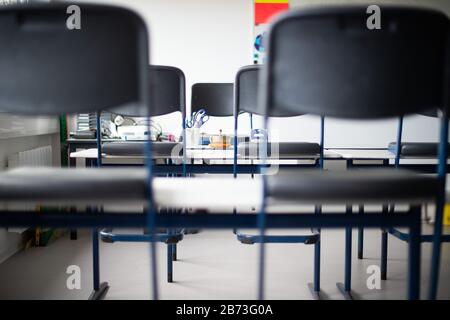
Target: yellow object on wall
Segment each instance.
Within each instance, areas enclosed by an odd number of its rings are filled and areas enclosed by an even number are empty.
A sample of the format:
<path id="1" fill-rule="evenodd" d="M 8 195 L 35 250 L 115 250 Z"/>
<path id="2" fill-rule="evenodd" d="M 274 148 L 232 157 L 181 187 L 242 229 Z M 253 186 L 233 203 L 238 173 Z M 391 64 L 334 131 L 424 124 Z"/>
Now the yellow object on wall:
<path id="1" fill-rule="evenodd" d="M 447 226 L 450 226 L 450 204 L 446 204 L 444 210 L 443 224 Z"/>

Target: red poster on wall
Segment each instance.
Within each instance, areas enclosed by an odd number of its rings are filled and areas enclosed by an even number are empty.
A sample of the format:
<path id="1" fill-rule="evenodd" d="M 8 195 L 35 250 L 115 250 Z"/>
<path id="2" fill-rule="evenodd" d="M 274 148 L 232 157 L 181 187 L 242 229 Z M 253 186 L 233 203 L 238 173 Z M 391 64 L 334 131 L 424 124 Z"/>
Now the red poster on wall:
<path id="1" fill-rule="evenodd" d="M 289 6 L 288 1 L 284 1 L 283 3 L 279 3 L 275 1 L 273 2 L 275 3 L 260 2 L 257 0 L 255 0 L 255 25 L 266 23 L 268 23 L 271 18 L 278 13 L 288 10 Z"/>
<path id="2" fill-rule="evenodd" d="M 253 60 L 254 64 L 260 64 L 264 63 L 265 57 L 264 39 L 266 32 L 268 24 L 274 16 L 284 11 L 289 9 L 289 0 L 254 0 L 254 49 Z"/>

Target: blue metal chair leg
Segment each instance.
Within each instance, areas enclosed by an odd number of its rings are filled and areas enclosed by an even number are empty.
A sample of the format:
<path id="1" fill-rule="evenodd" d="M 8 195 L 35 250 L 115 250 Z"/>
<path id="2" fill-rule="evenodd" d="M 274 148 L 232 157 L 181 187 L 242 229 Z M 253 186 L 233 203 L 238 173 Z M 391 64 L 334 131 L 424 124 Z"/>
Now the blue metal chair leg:
<path id="1" fill-rule="evenodd" d="M 92 232 L 93 257 L 93 291 L 88 299 L 91 300 L 99 300 L 103 299 L 107 292 L 110 286 L 106 282 L 100 283 L 99 255 L 99 243 L 98 230 L 94 229 Z"/>
<path id="2" fill-rule="evenodd" d="M 259 280 L 258 293 L 258 300 L 264 300 L 264 291 L 265 285 L 264 281 L 265 273 L 265 246 L 264 242 L 260 242 L 260 248 L 259 255 L 260 253 L 259 268 L 259 275 L 258 282 Z"/>
<path id="3" fill-rule="evenodd" d="M 170 247 L 171 245 L 171 249 L 172 261 L 177 261 L 177 243 L 173 243 L 175 244 L 169 244 Z M 173 234 L 176 234 L 177 230 L 173 230 Z M 177 210 L 173 211 L 175 213 L 176 211 Z M 184 175 L 185 177 L 185 174 Z"/>
<path id="4" fill-rule="evenodd" d="M 168 243 L 167 246 L 167 280 L 169 283 L 173 282 L 173 245 L 170 243 Z M 167 231 L 169 235 L 170 235 L 174 234 L 174 230 L 170 229 L 167 230 Z M 174 213 L 173 209 L 168 209 L 167 212 L 169 215 Z"/>
<path id="5" fill-rule="evenodd" d="M 346 228 L 346 234 L 345 261 L 345 291 L 350 292 L 351 288 L 351 272 L 352 242 L 352 228 Z"/>
<path id="6" fill-rule="evenodd" d="M 262 240 L 260 244 L 259 257 L 259 263 L 258 286 L 258 300 L 264 300 L 265 280 L 265 244 Z M 266 183 L 265 176 L 263 176 L 264 180 L 263 181 L 263 199 L 261 209 L 261 211 L 258 215 L 257 222 L 258 230 L 259 228 L 261 238 L 264 238 L 265 234 L 266 220 L 265 212 L 266 208 Z"/>
<path id="7" fill-rule="evenodd" d="M 260 244 L 259 257 L 259 265 L 258 286 L 258 300 L 264 300 L 265 278 L 265 244 L 263 240 Z M 264 220 L 264 217 L 263 217 L 259 219 L 259 220 L 261 236 L 263 237 L 264 235 L 264 226 L 265 222 L 260 220 Z M 262 215 L 264 214 L 259 214 Z"/>
<path id="8" fill-rule="evenodd" d="M 428 295 L 428 299 L 433 300 L 437 299 L 439 273 L 442 239 L 443 218 L 444 202 L 438 200 L 436 211 L 434 231 L 432 249 L 432 259 L 430 277 L 430 282 Z"/>
<path id="9" fill-rule="evenodd" d="M 320 279 L 321 265 L 320 267 L 321 259 L 321 246 L 320 229 L 317 229 L 318 236 L 318 240 L 317 241 L 314 245 L 314 279 L 312 285 L 310 282 L 308 285 L 310 291 L 312 295 L 314 300 L 320 300 L 321 298 L 320 287 Z M 322 209 L 320 206 L 316 206 L 315 209 L 315 214 L 321 214 Z"/>
<path id="10" fill-rule="evenodd" d="M 167 280 L 169 283 L 173 282 L 173 249 L 172 244 L 168 244 L 167 247 Z"/>
<path id="11" fill-rule="evenodd" d="M 388 232 L 384 229 L 383 228 L 381 235 L 381 280 L 386 280 L 387 278 L 387 266 L 388 246 Z"/>
<path id="12" fill-rule="evenodd" d="M 429 300 L 435 300 L 437 297 L 439 279 L 439 275 L 441 252 L 442 239 L 443 219 L 443 214 L 445 206 L 445 177 L 446 173 L 445 169 L 443 169 L 441 164 L 448 162 L 445 160 L 440 160 L 440 172 L 439 176 L 444 177 L 440 179 L 441 186 L 439 194 L 436 203 L 436 210 L 434 231 L 433 238 L 431 271 L 430 274 L 430 282 L 428 296 Z M 441 133 L 444 137 L 448 137 L 448 123 L 446 120 L 445 124 L 444 129 Z M 447 148 L 441 145 L 440 156 L 443 154 L 447 155 Z M 443 158 L 447 160 L 447 157 Z"/>
<path id="13" fill-rule="evenodd" d="M 233 214 L 236 215 L 237 213 L 237 209 L 235 208 L 233 208 Z M 235 234 L 237 234 L 237 229 L 235 228 L 233 228 L 233 234 L 237 235 Z"/>
<path id="14" fill-rule="evenodd" d="M 358 259 L 363 259 L 364 238 L 364 229 L 363 227 L 359 227 L 358 230 Z M 364 206 L 360 204 L 358 213 L 360 214 L 364 214 Z"/>
<path id="15" fill-rule="evenodd" d="M 353 295 L 351 291 L 351 268 L 352 246 L 352 228 L 348 226 L 345 230 L 345 271 L 344 284 L 340 283 L 337 283 L 337 287 L 346 300 L 353 300 Z M 352 214 L 352 206 L 347 204 L 346 214 Z"/>
<path id="16" fill-rule="evenodd" d="M 319 292 L 320 290 L 320 259 L 321 245 L 320 240 L 314 245 L 315 247 L 315 252 L 314 271 L 314 286 L 315 292 Z"/>
<path id="17" fill-rule="evenodd" d="M 173 261 L 177 261 L 177 244 L 173 244 L 171 245 L 172 247 L 172 259 Z"/>
<path id="18" fill-rule="evenodd" d="M 152 290 L 153 300 L 158 300 L 159 296 L 159 292 L 157 282 L 157 274 L 156 249 L 156 245 L 155 241 L 151 241 L 150 244 L 150 255 L 151 263 L 150 261 L 151 269 L 151 282 Z"/>
<path id="19" fill-rule="evenodd" d="M 386 280 L 387 278 L 387 269 L 388 249 L 388 230 L 386 229 L 382 229 L 381 236 L 381 267 L 380 265 L 381 273 L 381 280 Z M 383 204 L 382 214 L 387 214 L 389 210 L 388 206 L 384 205 Z M 393 208 L 392 206 L 392 210 L 393 212 Z"/>
<path id="20" fill-rule="evenodd" d="M 320 233 L 319 235 L 319 239 L 314 245 L 314 280 L 312 284 L 310 282 L 308 285 L 310 291 L 312 295 L 314 300 L 320 300 L 321 298 L 320 283 L 320 266 L 321 250 L 320 237 Z"/>
<path id="21" fill-rule="evenodd" d="M 93 288 L 96 292 L 99 288 L 99 282 L 100 284 L 99 277 L 99 248 L 98 237 L 98 233 L 96 229 L 95 228 L 92 232 L 93 255 Z"/>
<path id="22" fill-rule="evenodd" d="M 420 299 L 420 275 L 421 243 L 420 239 L 421 235 L 421 210 L 420 206 L 411 209 L 412 216 L 410 230 L 409 254 L 408 275 L 408 300 L 416 300 Z"/>

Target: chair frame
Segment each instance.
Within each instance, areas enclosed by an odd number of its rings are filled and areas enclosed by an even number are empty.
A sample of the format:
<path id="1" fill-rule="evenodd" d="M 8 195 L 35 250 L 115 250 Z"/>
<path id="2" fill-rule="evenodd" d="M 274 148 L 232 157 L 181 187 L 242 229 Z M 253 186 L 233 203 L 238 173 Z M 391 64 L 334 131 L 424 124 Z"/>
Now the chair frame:
<path id="1" fill-rule="evenodd" d="M 313 283 L 307 283 L 314 300 L 320 299 L 320 229 L 310 235 L 255 235 L 243 234 L 234 229 L 233 231 L 236 236 L 237 240 L 244 244 L 269 243 L 301 243 L 307 245 L 314 245 L 314 272 Z M 259 65 L 249 65 L 239 69 L 235 77 L 234 92 L 234 146 L 233 169 L 233 177 L 237 179 L 238 171 L 237 159 L 238 149 L 238 118 L 241 113 L 248 113 L 250 116 L 250 121 L 251 129 L 253 126 L 252 118 L 253 112 L 246 110 L 241 110 L 239 106 L 240 104 L 240 80 L 241 74 L 251 71 L 261 72 L 262 67 Z M 321 117 L 320 128 L 320 148 L 319 157 L 313 166 L 322 170 L 324 161 L 324 148 L 323 144 L 324 140 L 324 117 Z M 314 213 L 321 214 L 321 206 L 317 206 Z M 238 214 L 235 208 L 232 213 Z M 304 167 L 311 167 L 311 165 L 304 165 Z M 294 117 L 299 115 L 290 115 Z M 289 116 L 285 115 L 284 118 Z"/>
<path id="2" fill-rule="evenodd" d="M 442 235 L 443 207 L 445 204 L 445 194 L 444 196 L 444 203 L 437 203 L 436 208 L 436 213 L 435 230 L 434 234 L 428 235 L 421 235 L 420 242 L 425 243 L 429 242 L 433 243 L 431 276 L 428 294 L 428 298 L 435 301 L 437 294 L 439 262 L 435 262 L 440 260 L 440 252 L 438 248 L 442 242 L 450 242 L 450 235 Z M 409 242 L 410 236 L 407 232 L 403 232 L 394 227 L 392 227 L 382 231 L 381 246 L 381 280 L 387 280 L 388 234 L 390 234 L 400 240 L 405 242 Z M 401 150 L 403 127 L 404 118 L 400 117 L 398 122 L 396 148 L 395 161 L 394 165 L 397 169 L 401 167 L 400 161 L 401 157 Z M 361 259 L 363 250 L 361 240 L 362 234 L 359 232 L 358 245 L 358 254 Z M 442 177 L 439 172 L 440 168 L 436 167 L 439 178 L 445 180 L 446 176 Z M 436 231 L 440 236 L 437 245 L 436 240 Z M 445 115 L 441 115 L 441 122 L 445 121 Z M 445 132 L 441 132 L 441 137 L 445 136 Z M 446 163 L 445 168 L 445 173 L 448 172 Z M 439 149 L 439 152 L 449 153 L 447 151 L 442 151 Z M 441 123 L 441 126 L 445 126 L 445 124 Z M 443 147 L 439 143 L 439 148 Z M 449 129 L 442 128 L 444 131 Z M 393 210 L 393 205 L 390 209 Z"/>
<path id="3" fill-rule="evenodd" d="M 400 231 L 400 230 L 394 227 L 390 227 L 390 228 L 382 230 L 381 237 L 381 262 L 381 280 L 387 280 L 388 245 L 388 234 L 390 234 L 401 241 L 408 242 L 410 238 L 409 233 Z M 400 168 L 404 165 L 400 165 L 403 127 L 404 118 L 400 116 L 398 123 L 395 155 L 394 164 L 394 168 Z M 428 299 L 435 300 L 437 296 L 437 280 L 436 276 L 438 273 L 435 269 L 439 267 L 437 264 L 433 264 L 428 294 Z M 360 227 L 358 230 L 358 244 L 357 248 L 358 254 L 358 259 L 363 259 L 364 251 L 364 228 Z M 422 234 L 420 239 L 421 243 L 433 243 L 433 259 L 440 259 L 436 258 L 438 254 L 435 247 L 435 233 L 427 235 Z M 438 166 L 434 166 L 434 169 L 430 172 L 429 165 L 418 165 L 413 168 L 422 173 L 437 173 Z M 441 232 L 440 242 L 443 243 L 450 242 L 450 235 L 442 234 L 442 225 L 436 227 L 438 232 Z M 439 117 L 438 113 L 421 113 L 421 115 L 431 117 Z M 383 208 L 383 212 L 392 212 L 393 206 L 389 208 L 386 204 Z M 388 162 L 384 161 L 383 166 L 389 166 Z M 357 166 L 351 162 L 348 166 L 354 167 Z M 363 206 L 360 206 L 360 213 L 364 210 Z M 445 171 L 448 173 L 448 164 Z M 439 118 L 445 118 L 444 114 Z"/>
<path id="4" fill-rule="evenodd" d="M 176 232 L 171 229 L 166 233 L 159 233 L 155 235 L 135 234 L 118 234 L 104 228 L 100 233 L 101 240 L 108 243 L 121 242 L 148 242 L 155 241 L 167 244 L 167 280 L 169 283 L 173 282 L 173 262 L 177 260 L 177 243 L 183 239 L 183 231 Z M 185 91 L 185 76 L 182 70 L 178 68 L 170 66 L 152 65 L 149 68 L 149 72 L 154 72 L 151 70 L 164 71 L 171 71 L 178 74 L 180 82 L 180 100 L 181 104 L 179 112 L 182 114 L 182 123 L 183 150 L 186 150 L 185 127 L 184 119 L 186 114 Z M 102 158 L 101 120 L 101 114 L 99 111 L 96 118 L 97 120 L 97 167 L 103 167 Z M 98 233 L 95 229 L 93 232 L 93 248 L 94 262 L 98 261 L 99 252 L 98 247 Z M 98 263 L 94 263 L 94 289 L 104 285 L 98 285 L 99 273 L 99 268 Z M 182 176 L 186 178 L 186 152 L 183 152 L 182 168 L 183 172 Z M 130 114 L 125 114 L 128 116 L 137 116 Z M 173 174 L 168 174 L 165 176 L 173 176 Z M 172 214 L 168 208 L 168 214 Z M 149 116 L 153 116 L 152 111 Z M 170 159 L 168 164 L 171 164 Z"/>
<path id="5" fill-rule="evenodd" d="M 406 223 L 410 229 L 409 253 L 408 280 L 409 285 L 408 294 L 409 299 L 420 299 L 420 255 L 421 225 L 420 206 L 412 206 L 404 218 Z M 272 38 L 279 26 L 304 15 L 318 13 L 312 9 L 311 12 L 301 13 L 300 11 L 288 13 L 278 18 L 271 26 L 269 33 L 267 66 L 265 70 L 264 85 L 267 90 L 263 96 L 263 105 L 265 109 L 264 129 L 268 129 L 268 116 L 270 113 L 270 109 L 273 104 L 273 97 L 272 90 L 273 86 L 272 65 L 275 58 L 275 52 Z M 445 110 L 441 126 L 441 130 L 439 150 L 438 181 L 440 185 L 439 192 L 436 199 L 437 205 L 437 218 L 442 222 L 442 215 L 445 198 L 445 175 L 447 163 L 448 116 Z M 344 284 L 337 282 L 337 286 L 346 299 L 352 299 L 350 283 L 351 267 L 351 226 L 346 226 L 346 268 Z M 268 195 L 267 176 L 263 175 L 264 186 L 263 189 L 264 198 L 261 211 L 258 216 L 258 225 L 261 237 L 263 237 L 267 228 L 266 217 L 266 199 Z M 437 223 L 434 237 L 434 247 L 432 269 L 432 278 L 437 278 L 437 273 L 435 276 L 436 265 L 439 261 L 441 233 L 440 227 L 443 224 Z M 264 268 L 265 250 L 263 241 L 260 245 L 259 281 L 258 298 L 264 299 Z M 445 106 L 449 102 L 447 89 L 444 80 L 443 87 L 443 101 Z M 347 204 L 346 216 L 347 214 L 349 219 L 352 212 L 352 207 Z M 359 216 L 368 220 L 374 218 L 362 214 Z M 342 12 L 341 9 L 336 9 L 334 13 Z"/>

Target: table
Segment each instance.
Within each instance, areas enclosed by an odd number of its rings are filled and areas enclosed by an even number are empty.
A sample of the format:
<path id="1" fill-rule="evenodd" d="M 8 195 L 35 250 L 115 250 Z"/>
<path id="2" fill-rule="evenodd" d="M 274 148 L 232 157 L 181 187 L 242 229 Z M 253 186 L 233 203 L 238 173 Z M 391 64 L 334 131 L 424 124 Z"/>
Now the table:
<path id="1" fill-rule="evenodd" d="M 76 159 L 71 157 L 70 158 L 70 153 L 71 154 L 77 151 L 77 149 L 86 149 L 95 148 L 97 145 L 97 140 L 95 139 L 80 139 L 70 138 L 66 140 L 69 156 L 69 165 L 71 167 L 75 167 L 76 165 Z M 119 139 L 102 139 L 102 141 L 107 142 L 122 141 Z"/>
<path id="2" fill-rule="evenodd" d="M 233 149 L 219 150 L 208 148 L 191 148 L 187 150 L 187 172 L 194 174 L 208 173 L 225 174 L 233 174 L 233 159 L 234 153 Z M 275 165 L 282 167 L 316 167 L 319 157 L 318 155 L 312 156 L 308 155 L 294 159 L 268 159 L 265 161 L 252 158 L 238 158 L 238 173 L 243 174 L 256 174 L 260 173 L 262 168 Z M 153 156 L 155 163 L 154 167 L 155 173 L 182 173 L 182 156 L 174 157 L 160 156 Z M 136 155 L 130 156 L 102 155 L 102 166 L 139 165 L 143 165 L 145 157 Z M 97 147 L 70 153 L 70 159 L 84 159 L 87 167 L 94 166 L 97 156 Z M 327 159 L 339 159 L 340 155 L 333 151 L 325 151 L 324 157 Z"/>
<path id="3" fill-rule="evenodd" d="M 380 161 L 383 166 L 395 166 L 395 154 L 386 149 L 328 149 L 339 155 L 343 159 L 347 160 L 348 167 L 364 166 L 366 167 L 372 165 L 379 166 L 381 165 L 373 162 L 376 161 Z M 436 171 L 436 166 L 439 160 L 435 157 L 400 157 L 400 166 L 404 168 L 415 170 L 426 173 L 432 173 Z"/>

